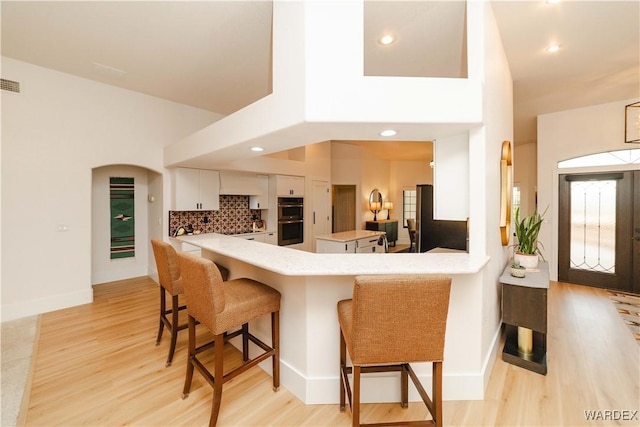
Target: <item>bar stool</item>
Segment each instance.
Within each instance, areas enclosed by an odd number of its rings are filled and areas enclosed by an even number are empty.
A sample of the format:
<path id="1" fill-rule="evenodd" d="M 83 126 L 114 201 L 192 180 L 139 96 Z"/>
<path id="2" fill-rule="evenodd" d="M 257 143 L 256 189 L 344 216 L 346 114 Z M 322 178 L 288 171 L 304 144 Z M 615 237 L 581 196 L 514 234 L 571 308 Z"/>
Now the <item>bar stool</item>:
<path id="1" fill-rule="evenodd" d="M 209 425 L 215 427 L 220 409 L 223 384 L 268 358 L 272 358 L 273 382 L 274 391 L 279 390 L 279 323 L 280 293 L 269 286 L 248 278 L 240 278 L 223 282 L 220 272 L 212 261 L 186 253 L 178 254 L 183 280 L 183 284 L 187 305 L 189 336 L 187 370 L 183 392 L 183 399 L 188 397 L 195 367 L 213 388 L 213 402 Z M 214 336 L 214 369 L 212 374 L 198 357 L 199 353 L 211 347 L 211 342 L 196 347 L 195 326 L 197 322 L 210 329 Z M 243 364 L 228 372 L 224 373 L 224 345 L 227 340 L 242 335 Z M 249 322 L 267 314 L 271 314 L 271 332 L 272 346 L 268 345 L 249 332 Z M 249 360 L 249 340 L 264 350 L 261 354 Z"/>
<path id="2" fill-rule="evenodd" d="M 337 307 L 340 326 L 340 410 L 345 411 L 345 390 L 348 396 L 352 414 L 352 425 L 431 425 L 442 426 L 442 367 L 451 278 L 443 275 L 382 275 L 378 276 L 356 276 L 352 299 L 339 301 Z M 433 419 L 379 424 L 360 424 L 360 395 L 361 373 L 399 371 L 401 376 L 401 406 L 406 408 L 408 404 L 408 377 L 410 377 Z M 432 401 L 427 394 L 411 366 L 412 362 L 432 362 Z M 349 381 L 349 374 L 353 374 L 353 395 Z M 347 366 L 347 349 L 353 366 Z"/>
<path id="3" fill-rule="evenodd" d="M 160 344 L 165 325 L 171 336 L 171 340 L 168 358 L 167 357 L 166 366 L 170 366 L 175 352 L 178 331 L 182 330 L 187 328 L 187 323 L 179 325 L 179 311 L 186 309 L 186 305 L 179 306 L 179 295 L 183 293 L 181 273 L 176 252 L 172 245 L 157 239 L 151 239 L 154 256 L 158 273 L 160 288 L 160 299 L 159 328 L 156 342 L 156 346 Z M 229 272 L 226 268 L 219 266 L 225 281 L 228 278 Z M 170 295 L 172 300 L 170 310 L 166 306 L 166 292 Z M 167 316 L 171 315 L 171 321 Z"/>

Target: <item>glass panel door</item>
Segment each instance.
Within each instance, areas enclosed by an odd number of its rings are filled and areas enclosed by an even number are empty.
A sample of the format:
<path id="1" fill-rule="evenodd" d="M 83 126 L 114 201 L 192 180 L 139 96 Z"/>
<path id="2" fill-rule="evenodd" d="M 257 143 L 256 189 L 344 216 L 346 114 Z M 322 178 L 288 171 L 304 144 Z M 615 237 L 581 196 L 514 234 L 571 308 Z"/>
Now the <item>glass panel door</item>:
<path id="1" fill-rule="evenodd" d="M 603 180 L 599 181 L 572 181 L 570 191 L 571 195 L 570 212 L 571 223 L 570 242 L 570 268 L 592 271 L 598 271 L 612 274 L 615 273 L 615 239 L 616 217 L 616 180 Z"/>
<path id="2" fill-rule="evenodd" d="M 632 277 L 632 268 L 634 260 L 633 251 L 632 227 L 634 214 L 633 189 L 633 171 L 626 172 L 559 175 L 558 246 L 558 279 L 562 281 L 633 292 L 634 287 Z"/>

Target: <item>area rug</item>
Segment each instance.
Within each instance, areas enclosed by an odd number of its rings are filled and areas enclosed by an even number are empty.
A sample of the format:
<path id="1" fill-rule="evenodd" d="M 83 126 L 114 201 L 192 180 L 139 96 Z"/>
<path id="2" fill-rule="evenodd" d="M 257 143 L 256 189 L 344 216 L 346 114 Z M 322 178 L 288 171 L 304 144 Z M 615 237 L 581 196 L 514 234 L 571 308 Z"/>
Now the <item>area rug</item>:
<path id="1" fill-rule="evenodd" d="M 631 294 L 618 291 L 609 290 L 610 297 L 623 320 L 625 322 L 639 344 L 640 344 L 640 295 Z"/>

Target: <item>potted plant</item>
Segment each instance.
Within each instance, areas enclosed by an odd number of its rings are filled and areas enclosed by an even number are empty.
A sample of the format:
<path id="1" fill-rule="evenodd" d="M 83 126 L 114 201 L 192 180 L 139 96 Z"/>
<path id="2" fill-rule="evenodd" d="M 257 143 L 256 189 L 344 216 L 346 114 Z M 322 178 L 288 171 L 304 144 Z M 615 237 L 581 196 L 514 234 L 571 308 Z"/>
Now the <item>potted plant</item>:
<path id="1" fill-rule="evenodd" d="M 514 261 L 511 266 L 511 275 L 514 277 L 520 278 L 524 278 L 526 269 L 522 266 L 520 265 L 519 261 Z"/>
<path id="2" fill-rule="evenodd" d="M 544 260 L 540 248 L 541 244 L 538 240 L 538 235 L 543 222 L 543 218 L 548 208 L 541 214 L 536 211 L 530 215 L 520 219 L 519 207 L 515 214 L 515 232 L 517 240 L 514 256 L 514 262 L 518 262 L 523 267 L 531 269 L 536 268 L 538 263 L 538 255 Z"/>

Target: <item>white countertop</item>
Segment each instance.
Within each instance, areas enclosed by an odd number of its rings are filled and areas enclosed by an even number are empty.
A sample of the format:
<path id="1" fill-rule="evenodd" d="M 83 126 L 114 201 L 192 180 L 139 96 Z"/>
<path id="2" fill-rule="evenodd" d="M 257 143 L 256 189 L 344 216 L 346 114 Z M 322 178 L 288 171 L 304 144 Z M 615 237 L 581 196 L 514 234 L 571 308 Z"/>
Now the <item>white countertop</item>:
<path id="1" fill-rule="evenodd" d="M 319 254 L 258 242 L 241 239 L 214 233 L 176 237 L 177 240 L 226 256 L 287 276 L 334 276 L 368 274 L 427 274 L 431 273 L 452 274 L 473 274 L 478 272 L 490 261 L 488 256 L 475 257 L 465 253 L 405 253 L 371 254 L 367 253 L 341 254 Z"/>
<path id="2" fill-rule="evenodd" d="M 362 230 L 350 230 L 352 231 L 347 231 L 335 233 L 316 236 L 316 239 L 323 240 L 335 241 L 340 242 L 345 242 L 357 240 L 363 238 L 373 237 L 377 237 L 381 235 L 386 233 L 378 231 Z"/>

